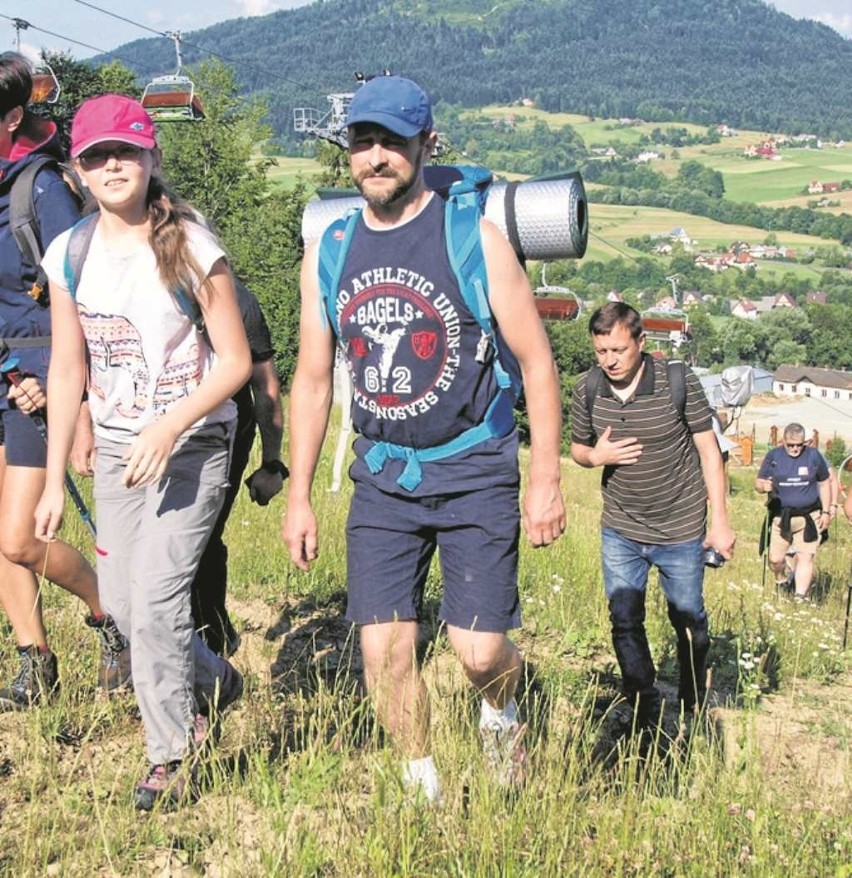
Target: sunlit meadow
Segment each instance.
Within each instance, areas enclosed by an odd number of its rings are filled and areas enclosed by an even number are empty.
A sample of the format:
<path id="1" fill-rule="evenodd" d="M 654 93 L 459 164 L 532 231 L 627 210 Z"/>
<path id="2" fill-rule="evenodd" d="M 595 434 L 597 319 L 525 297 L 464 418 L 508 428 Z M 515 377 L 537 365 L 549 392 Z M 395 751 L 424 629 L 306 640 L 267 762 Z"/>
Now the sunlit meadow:
<path id="1" fill-rule="evenodd" d="M 262 876 L 852 876 L 852 833 L 849 761 L 852 709 L 849 653 L 842 650 L 852 555 L 852 525 L 838 520 L 821 555 L 814 601 L 799 606 L 777 592 L 756 551 L 764 505 L 751 488 L 755 470 L 733 467 L 731 508 L 739 540 L 735 560 L 707 576 L 706 591 L 713 636 L 712 708 L 688 738 L 672 708 L 668 713 L 656 756 L 642 760 L 629 739 L 629 714 L 620 703 L 598 558 L 599 473 L 563 465 L 570 528 L 561 542 L 546 550 L 523 549 L 520 578 L 525 627 L 517 635 L 529 661 L 522 696 L 531 766 L 530 782 L 512 798 L 492 786 L 482 769 L 476 731 L 477 707 L 433 618 L 441 584 L 434 569 L 426 598 L 423 669 L 433 698 L 434 752 L 446 793 L 443 808 L 426 808 L 401 788 L 396 754 L 377 728 L 360 690 L 358 649 L 341 615 L 345 579 L 343 529 L 350 487 L 331 493 L 331 445 L 318 471 L 315 499 L 322 528 L 321 557 L 308 575 L 290 568 L 278 536 L 284 498 L 261 510 L 241 495 L 229 523 L 233 615 L 244 640 L 234 660 L 246 676 L 246 694 L 227 719 L 219 753 L 206 768 L 204 794 L 196 804 L 173 813 L 138 814 L 132 807 L 132 788 L 145 769 L 141 726 L 131 695 L 107 700 L 95 693 L 97 650 L 78 604 L 46 583 L 44 597 L 52 647 L 59 657 L 63 691 L 53 704 L 28 713 L 0 715 L 0 874 L 31 876 L 151 875 Z M 665 694 L 675 693 L 674 641 L 658 586 L 653 582 L 648 601 L 648 627 Z M 4 625 L 0 661 L 4 680 L 16 672 L 13 637 Z M 69 503 L 66 534 L 91 554 L 90 544 Z"/>

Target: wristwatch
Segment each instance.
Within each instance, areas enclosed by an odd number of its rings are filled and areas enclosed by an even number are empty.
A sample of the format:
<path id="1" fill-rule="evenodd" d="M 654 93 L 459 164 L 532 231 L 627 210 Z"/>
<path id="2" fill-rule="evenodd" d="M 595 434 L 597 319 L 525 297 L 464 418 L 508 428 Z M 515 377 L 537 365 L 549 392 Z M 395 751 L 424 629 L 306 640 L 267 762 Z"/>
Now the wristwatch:
<path id="1" fill-rule="evenodd" d="M 289 474 L 289 471 L 283 462 L 279 459 L 274 459 L 272 460 L 264 461 L 261 465 L 260 469 L 271 474 L 277 474 L 284 478 Z"/>

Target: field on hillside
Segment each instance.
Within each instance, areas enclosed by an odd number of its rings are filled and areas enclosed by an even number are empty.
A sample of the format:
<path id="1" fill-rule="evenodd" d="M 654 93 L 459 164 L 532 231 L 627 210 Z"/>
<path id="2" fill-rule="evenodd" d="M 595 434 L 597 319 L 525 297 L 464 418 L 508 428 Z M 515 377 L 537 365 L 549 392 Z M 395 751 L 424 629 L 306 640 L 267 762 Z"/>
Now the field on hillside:
<path id="1" fill-rule="evenodd" d="M 820 150 L 812 149 L 781 149 L 781 161 L 770 161 L 759 159 L 748 159 L 740 155 L 717 160 L 711 156 L 707 163 L 713 168 L 722 172 L 725 180 L 725 197 L 731 200 L 763 203 L 772 206 L 784 206 L 789 203 L 797 203 L 805 207 L 808 201 L 819 200 L 819 195 L 801 195 L 802 190 L 812 181 L 839 182 L 852 179 L 852 144 L 847 144 L 843 148 L 829 147 Z M 832 193 L 827 196 L 833 200 L 843 199 L 849 204 L 850 191 L 842 193 Z"/>
<path id="2" fill-rule="evenodd" d="M 665 144 L 650 148 L 661 152 L 663 159 L 652 162 L 652 168 L 674 178 L 683 161 L 696 160 L 723 173 L 725 185 L 725 197 L 730 200 L 759 203 L 774 207 L 795 205 L 806 207 L 809 201 L 818 200 L 820 196 L 801 194 L 803 189 L 813 180 L 836 182 L 852 179 L 852 142 L 842 146 L 828 145 L 821 149 L 781 147 L 781 161 L 746 158 L 743 153 L 747 146 L 759 144 L 769 135 L 765 132 L 739 130 L 731 137 L 722 138 L 719 143 L 675 148 Z M 519 128 L 530 127 L 542 120 L 553 129 L 571 124 L 583 138 L 587 146 L 602 146 L 637 145 L 642 135 L 650 136 L 654 129 L 681 128 L 695 135 L 703 135 L 707 128 L 690 123 L 657 123 L 643 122 L 636 125 L 621 125 L 614 119 L 591 119 L 587 116 L 564 113 L 547 113 L 532 107 L 488 106 L 481 110 L 482 115 L 495 119 L 513 116 Z M 839 207 L 824 208 L 833 213 L 852 211 L 852 190 L 840 193 L 833 193 L 828 197 L 841 203 Z"/>
<path id="3" fill-rule="evenodd" d="M 361 654 L 341 613 L 345 580 L 343 534 L 349 484 L 338 494 L 329 492 L 332 442 L 321 458 L 314 497 L 322 527 L 320 557 L 308 575 L 289 566 L 278 536 L 283 497 L 262 510 L 241 493 L 230 520 L 231 609 L 243 641 L 234 663 L 246 675 L 246 695 L 225 720 L 219 754 L 207 763 L 204 794 L 197 804 L 172 814 L 137 815 L 131 808 L 131 790 L 145 769 L 141 724 L 130 695 L 103 701 L 94 691 L 97 651 L 79 605 L 50 585 L 43 590 L 52 645 L 59 656 L 63 691 L 55 703 L 32 712 L 0 716 L 0 874 L 27 876 L 330 876 L 376 878 L 395 876 L 620 876 L 847 875 L 852 856 L 852 764 L 852 662 L 841 648 L 852 542 L 852 526 L 838 521 L 821 557 L 813 603 L 797 606 L 765 580 L 756 546 L 764 505 L 751 488 L 754 470 L 732 469 L 731 511 L 739 543 L 734 561 L 707 576 L 706 593 L 712 632 L 712 701 L 706 722 L 690 741 L 679 736 L 679 718 L 669 707 L 657 756 L 644 762 L 629 741 L 629 714 L 620 701 L 598 559 L 599 473 L 564 463 L 564 487 L 570 524 L 565 537 L 548 550 L 522 549 L 520 580 L 524 625 L 516 636 L 529 661 L 522 700 L 530 758 L 530 781 L 518 797 L 505 797 L 484 776 L 476 732 L 477 707 L 435 622 L 441 581 L 433 568 L 425 597 L 425 677 L 433 700 L 434 750 L 446 793 L 444 807 L 430 810 L 405 796 L 393 747 L 376 728 L 360 687 Z M 674 642 L 659 589 L 653 584 L 648 598 L 648 627 L 664 693 L 675 696 Z M 0 643 L 0 672 L 6 680 L 16 667 L 7 629 Z M 66 533 L 90 553 L 90 544 L 69 503 Z"/>
<path id="4" fill-rule="evenodd" d="M 626 249 L 624 242 L 627 238 L 658 234 L 666 234 L 676 227 L 682 227 L 689 235 L 696 250 L 713 251 L 719 246 L 728 247 L 733 241 L 744 240 L 757 243 L 763 240 L 769 232 L 749 226 L 720 223 L 706 218 L 665 209 L 592 203 L 589 208 L 590 240 L 586 258 L 607 259 Z M 825 247 L 828 242 L 818 237 L 780 231 L 776 233 L 780 244 L 801 252 L 818 247 Z M 817 273 L 806 266 L 773 262 L 770 269 L 783 272 L 789 269 L 804 270 Z"/>
<path id="5" fill-rule="evenodd" d="M 321 172 L 322 168 L 318 162 L 312 159 L 281 156 L 276 156 L 275 164 L 268 172 L 268 177 L 275 186 L 285 189 L 292 189 L 295 185 L 297 180 L 301 178 L 309 181 Z"/>
<path id="6" fill-rule="evenodd" d="M 625 246 L 625 239 L 649 234 L 664 234 L 677 227 L 684 227 L 701 250 L 712 251 L 719 247 L 726 247 L 734 240 L 762 241 L 768 233 L 748 226 L 729 225 L 689 214 L 656 208 L 595 204 L 590 207 L 590 237 L 586 258 L 605 261 L 627 253 L 633 256 L 639 255 Z M 281 187 L 292 188 L 300 177 L 308 181 L 321 170 L 319 165 L 311 159 L 278 157 L 274 168 L 270 172 L 271 179 Z M 779 243 L 800 252 L 826 246 L 829 242 L 817 237 L 784 232 L 777 232 Z M 782 274 L 789 272 L 805 277 L 819 277 L 821 271 L 807 266 L 776 261 L 761 263 L 759 271 Z M 753 169 L 760 174 L 761 167 Z M 752 173 L 751 166 L 745 172 Z"/>

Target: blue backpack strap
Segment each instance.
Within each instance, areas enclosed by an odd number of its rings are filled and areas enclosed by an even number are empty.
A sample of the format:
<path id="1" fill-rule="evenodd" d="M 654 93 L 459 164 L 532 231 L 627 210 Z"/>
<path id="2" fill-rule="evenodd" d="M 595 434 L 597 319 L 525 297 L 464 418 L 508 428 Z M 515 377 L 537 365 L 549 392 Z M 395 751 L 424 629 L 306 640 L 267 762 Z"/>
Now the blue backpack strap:
<path id="1" fill-rule="evenodd" d="M 402 459 L 406 464 L 396 483 L 411 492 L 422 482 L 422 464 L 451 457 L 490 439 L 508 435 L 514 427 L 514 406 L 521 389 L 520 370 L 514 355 L 501 344 L 493 319 L 488 296 L 487 273 L 481 238 L 480 225 L 487 189 L 492 179 L 490 172 L 481 168 L 430 166 L 426 175 L 426 184 L 445 198 L 445 234 L 448 258 L 465 304 L 480 325 L 482 333 L 476 356 L 480 363 L 491 362 L 499 389 L 491 402 L 481 423 L 466 430 L 448 442 L 431 448 L 417 449 L 386 442 L 375 442 L 365 456 L 365 462 L 373 473 L 380 472 L 388 459 Z"/>
<path id="2" fill-rule="evenodd" d="M 66 289 L 70 292 L 72 300 L 75 300 L 84 263 L 89 250 L 99 217 L 99 213 L 95 212 L 84 217 L 75 224 L 72 228 L 68 244 L 66 248 L 63 269 Z"/>
<path id="3" fill-rule="evenodd" d="M 333 332 L 339 339 L 340 329 L 338 322 L 336 306 L 339 286 L 346 260 L 354 233 L 361 215 L 361 210 L 357 209 L 334 221 L 323 234 L 320 242 L 318 258 L 318 274 L 320 290 L 320 311 L 323 328 L 327 325 L 326 320 L 330 321 Z"/>
<path id="4" fill-rule="evenodd" d="M 194 325 L 197 331 L 204 334 L 206 333 L 206 329 L 201 309 L 195 297 L 191 297 L 182 287 L 179 287 L 172 292 L 180 308 L 184 314 Z"/>
<path id="5" fill-rule="evenodd" d="M 514 426 L 514 406 L 508 393 L 498 392 L 490 404 L 483 421 L 479 425 L 469 428 L 451 440 L 440 445 L 422 449 L 416 449 L 387 442 L 375 442 L 363 459 L 373 474 L 381 472 L 388 459 L 399 459 L 407 461 L 402 473 L 397 479 L 397 483 L 406 490 L 412 491 L 422 482 L 422 463 L 438 461 L 465 451 L 492 438 L 507 436 Z"/>
<path id="6" fill-rule="evenodd" d="M 448 257 L 465 303 L 480 325 L 483 335 L 476 355 L 479 362 L 484 363 L 491 359 L 498 387 L 512 396 L 512 404 L 516 401 L 521 392 L 520 370 L 513 354 L 501 344 L 493 320 L 488 296 L 487 275 L 479 222 L 483 211 L 486 191 L 491 179 L 491 173 L 480 168 L 458 168 L 462 172 L 475 172 L 450 185 L 445 210 L 445 226 Z"/>
<path id="7" fill-rule="evenodd" d="M 76 296 L 82 271 L 97 225 L 99 213 L 95 212 L 84 217 L 73 226 L 65 254 L 63 270 L 66 287 L 71 295 L 72 300 L 76 300 Z M 193 323 L 199 332 L 205 332 L 203 315 L 196 299 L 189 296 L 183 288 L 177 288 L 173 294 L 180 308 L 188 319 Z"/>

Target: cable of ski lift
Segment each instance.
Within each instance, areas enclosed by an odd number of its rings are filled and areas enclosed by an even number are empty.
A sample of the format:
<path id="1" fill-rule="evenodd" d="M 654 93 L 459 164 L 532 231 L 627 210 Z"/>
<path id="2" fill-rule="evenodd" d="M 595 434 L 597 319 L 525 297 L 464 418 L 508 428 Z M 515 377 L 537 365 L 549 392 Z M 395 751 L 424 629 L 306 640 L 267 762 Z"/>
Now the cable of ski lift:
<path id="1" fill-rule="evenodd" d="M 39 62 L 35 63 L 32 76 L 32 85 L 30 103 L 34 104 L 43 103 L 56 103 L 61 92 L 61 87 L 58 79 L 49 63 L 42 58 Z M 33 27 L 27 20 L 14 16 L 11 20 L 16 30 L 16 51 L 21 54 L 21 31 Z"/>

